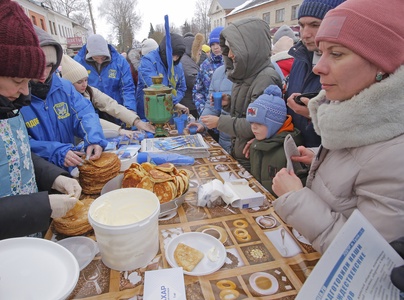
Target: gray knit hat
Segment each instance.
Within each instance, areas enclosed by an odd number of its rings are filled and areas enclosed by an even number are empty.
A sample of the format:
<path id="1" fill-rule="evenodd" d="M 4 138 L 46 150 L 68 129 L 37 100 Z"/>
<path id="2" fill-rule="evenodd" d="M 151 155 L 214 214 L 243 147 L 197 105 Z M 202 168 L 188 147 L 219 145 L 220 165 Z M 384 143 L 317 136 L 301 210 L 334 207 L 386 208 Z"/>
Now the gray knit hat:
<path id="1" fill-rule="evenodd" d="M 105 56 L 111 59 L 111 56 L 108 48 L 108 44 L 107 42 L 101 35 L 97 34 L 92 34 L 94 35 L 89 36 L 87 42 L 87 52 L 86 59 L 92 58 L 94 56 Z"/>
<path id="2" fill-rule="evenodd" d="M 344 2 L 346 0 L 304 0 L 299 9 L 298 15 L 298 19 L 299 19 L 304 16 L 317 18 L 322 20 L 327 12 L 332 9 L 336 7 L 340 4 Z"/>
<path id="3" fill-rule="evenodd" d="M 299 39 L 298 38 L 294 33 L 294 31 L 287 25 L 282 25 L 282 26 L 278 28 L 278 29 L 275 33 L 273 39 L 273 44 L 275 45 L 280 38 L 284 36 L 286 36 L 292 39 L 294 43 L 298 42 Z"/>

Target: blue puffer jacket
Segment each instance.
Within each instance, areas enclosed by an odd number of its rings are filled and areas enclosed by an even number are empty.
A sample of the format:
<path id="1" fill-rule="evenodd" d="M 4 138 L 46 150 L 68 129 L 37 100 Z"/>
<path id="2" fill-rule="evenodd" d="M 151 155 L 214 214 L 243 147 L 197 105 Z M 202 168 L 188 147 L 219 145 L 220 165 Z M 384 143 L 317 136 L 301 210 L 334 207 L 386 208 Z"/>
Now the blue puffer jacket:
<path id="1" fill-rule="evenodd" d="M 72 83 L 53 74 L 52 77 L 52 84 L 45 101 L 33 95 L 32 94 L 31 104 L 22 108 L 21 111 L 30 136 L 30 145 L 33 152 L 60 167 L 65 168 L 63 165 L 66 155 L 69 150 L 75 150 L 74 146 L 75 136 L 83 139 L 85 148 L 91 144 L 97 144 L 104 148 L 107 144 L 100 123 L 98 116 L 95 111 L 91 102 L 78 93 Z"/>
<path id="2" fill-rule="evenodd" d="M 225 94 L 231 95 L 231 92 L 233 84 L 227 77 L 225 72 L 226 70 L 224 64 L 215 70 L 212 77 L 209 89 L 209 95 L 215 92 L 221 92 Z M 210 101 L 206 101 L 205 106 L 202 112 L 201 116 L 208 115 L 213 115 L 217 116 L 224 115 L 229 115 L 230 105 L 226 107 L 222 107 L 222 109 L 220 112 L 211 105 Z M 231 136 L 224 132 L 219 132 L 219 144 L 231 155 L 232 145 Z M 207 130 L 206 125 L 205 128 Z"/>
<path id="3" fill-rule="evenodd" d="M 312 66 L 313 52 L 309 52 L 300 40 L 296 45 L 289 50 L 288 54 L 295 58 L 292 67 L 289 78 L 285 99 L 288 99 L 292 93 L 298 93 L 319 92 L 321 89 L 320 78 L 312 70 Z M 315 133 L 312 122 L 304 116 L 297 114 L 289 108 L 287 113 L 291 115 L 294 126 L 300 130 L 303 136 L 304 146 L 309 147 L 315 147 L 319 146 L 321 142 L 321 138 Z"/>
<path id="4" fill-rule="evenodd" d="M 117 52 L 110 44 L 108 46 L 111 56 L 109 63 L 103 63 L 100 74 L 94 65 L 85 59 L 87 51 L 86 44 L 82 48 L 74 58 L 77 61 L 86 68 L 89 75 L 88 80 L 88 85 L 95 87 L 129 109 L 136 111 L 136 101 L 135 94 L 136 90 L 131 73 L 129 64 L 124 57 Z"/>
<path id="5" fill-rule="evenodd" d="M 163 62 L 160 56 L 159 51 L 159 47 L 141 58 L 140 65 L 138 69 L 138 82 L 136 94 L 137 104 L 137 113 L 141 119 L 146 119 L 144 109 L 144 93 L 143 89 L 152 85 L 152 76 L 157 76 L 162 73 L 163 77 L 163 81 L 162 84 L 171 87 L 171 85 L 168 80 L 168 71 Z M 177 94 L 175 97 L 173 94 L 173 101 L 174 105 L 180 102 L 183 98 L 187 89 L 185 77 L 181 62 L 180 64 L 174 65 L 174 75 L 176 83 L 176 88 Z"/>

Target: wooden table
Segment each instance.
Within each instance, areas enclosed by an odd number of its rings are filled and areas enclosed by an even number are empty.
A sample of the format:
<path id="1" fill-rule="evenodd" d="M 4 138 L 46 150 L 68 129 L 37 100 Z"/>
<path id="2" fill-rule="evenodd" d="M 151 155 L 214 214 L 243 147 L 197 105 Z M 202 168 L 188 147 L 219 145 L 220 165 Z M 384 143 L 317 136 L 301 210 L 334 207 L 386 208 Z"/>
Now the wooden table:
<path id="1" fill-rule="evenodd" d="M 170 239 L 184 232 L 200 231 L 212 226 L 222 232 L 222 240 L 227 252 L 227 258 L 222 268 L 213 274 L 197 277 L 185 275 L 185 280 L 187 299 L 222 299 L 220 293 L 225 287 L 236 290 L 237 299 L 294 299 L 305 280 L 321 256 L 292 228 L 283 222 L 273 209 L 271 203 L 273 196 L 267 191 L 208 135 L 205 139 L 210 146 L 210 157 L 197 159 L 193 166 L 179 167 L 189 170 L 191 174 L 189 191 L 186 195 L 184 204 L 178 209 L 178 213 L 171 218 L 159 221 L 160 241 L 160 251 L 151 263 L 147 267 L 130 271 L 121 272 L 109 269 L 103 264 L 99 255 L 85 268 L 80 272 L 80 276 L 77 284 L 69 299 L 142 299 L 145 271 L 170 267 L 165 258 L 165 246 Z M 267 198 L 263 206 L 256 209 L 243 209 L 219 207 L 212 208 L 200 207 L 196 206 L 198 186 L 216 178 L 246 178 L 253 190 L 265 194 Z M 276 279 L 279 286 L 276 292 L 270 295 L 259 294 L 249 282 L 250 276 L 257 272 L 263 272 L 273 275 Z M 235 230 L 241 226 L 247 230 L 251 238 L 246 241 L 240 241 L 235 234 Z M 64 238 L 54 234 L 51 226 L 46 238 L 55 240 Z M 269 224 L 267 217 L 273 217 L 276 221 L 274 225 Z M 259 222 L 266 218 L 268 226 L 264 226 Z M 282 241 L 282 234 L 284 234 L 284 245 Z"/>

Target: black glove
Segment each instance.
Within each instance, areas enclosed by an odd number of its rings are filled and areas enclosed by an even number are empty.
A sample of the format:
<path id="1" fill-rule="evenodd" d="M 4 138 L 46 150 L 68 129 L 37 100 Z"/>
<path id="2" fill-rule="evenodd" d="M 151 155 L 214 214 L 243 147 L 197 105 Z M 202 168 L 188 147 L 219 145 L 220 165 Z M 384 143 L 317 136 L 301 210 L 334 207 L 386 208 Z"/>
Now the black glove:
<path id="1" fill-rule="evenodd" d="M 392 269 L 391 275 L 391 280 L 394 285 L 402 292 L 404 292 L 404 265 Z M 391 242 L 390 244 L 397 252 L 403 259 L 404 257 L 404 236 L 400 238 Z"/>

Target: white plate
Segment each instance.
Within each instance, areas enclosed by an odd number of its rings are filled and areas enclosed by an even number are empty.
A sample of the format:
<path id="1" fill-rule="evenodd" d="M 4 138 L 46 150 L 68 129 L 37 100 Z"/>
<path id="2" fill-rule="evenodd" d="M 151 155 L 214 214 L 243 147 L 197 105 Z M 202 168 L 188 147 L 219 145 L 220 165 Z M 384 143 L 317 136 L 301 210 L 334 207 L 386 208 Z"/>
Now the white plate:
<path id="1" fill-rule="evenodd" d="M 179 243 L 183 243 L 204 253 L 204 257 L 203 258 L 194 269 L 190 272 L 183 270 L 184 274 L 195 276 L 202 276 L 210 274 L 220 269 L 223 265 L 225 261 L 226 257 L 226 250 L 223 244 L 219 240 L 212 236 L 208 234 L 197 232 L 191 232 L 187 233 L 184 233 L 172 239 L 167 246 L 165 253 L 166 258 L 169 264 L 173 267 L 178 267 L 174 257 L 174 252 L 176 248 Z M 209 259 L 207 255 L 208 251 L 213 248 L 215 247 L 219 253 L 219 259 L 214 262 Z"/>
<path id="2" fill-rule="evenodd" d="M 263 295 L 269 295 L 273 294 L 278 291 L 279 285 L 279 284 L 276 278 L 272 275 L 265 272 L 255 272 L 250 276 L 249 281 L 250 284 L 253 289 L 257 292 Z M 262 287 L 258 286 L 256 280 L 261 277 L 265 279 L 265 278 L 271 282 L 271 286 L 267 288 Z"/>
<path id="3" fill-rule="evenodd" d="M 57 242 L 57 243 L 61 245 L 70 251 L 78 261 L 80 270 L 84 269 L 94 258 L 99 251 L 98 245 L 95 241 L 90 238 L 82 236 L 78 236 L 74 237 L 71 237 L 63 239 Z"/>
<path id="4" fill-rule="evenodd" d="M 77 284 L 80 272 L 78 263 L 74 256 L 67 249 L 56 243 L 45 239 L 26 237 L 13 238 L 0 241 L 0 299 L 33 299 L 50 300 L 63 299 L 67 298 Z"/>

